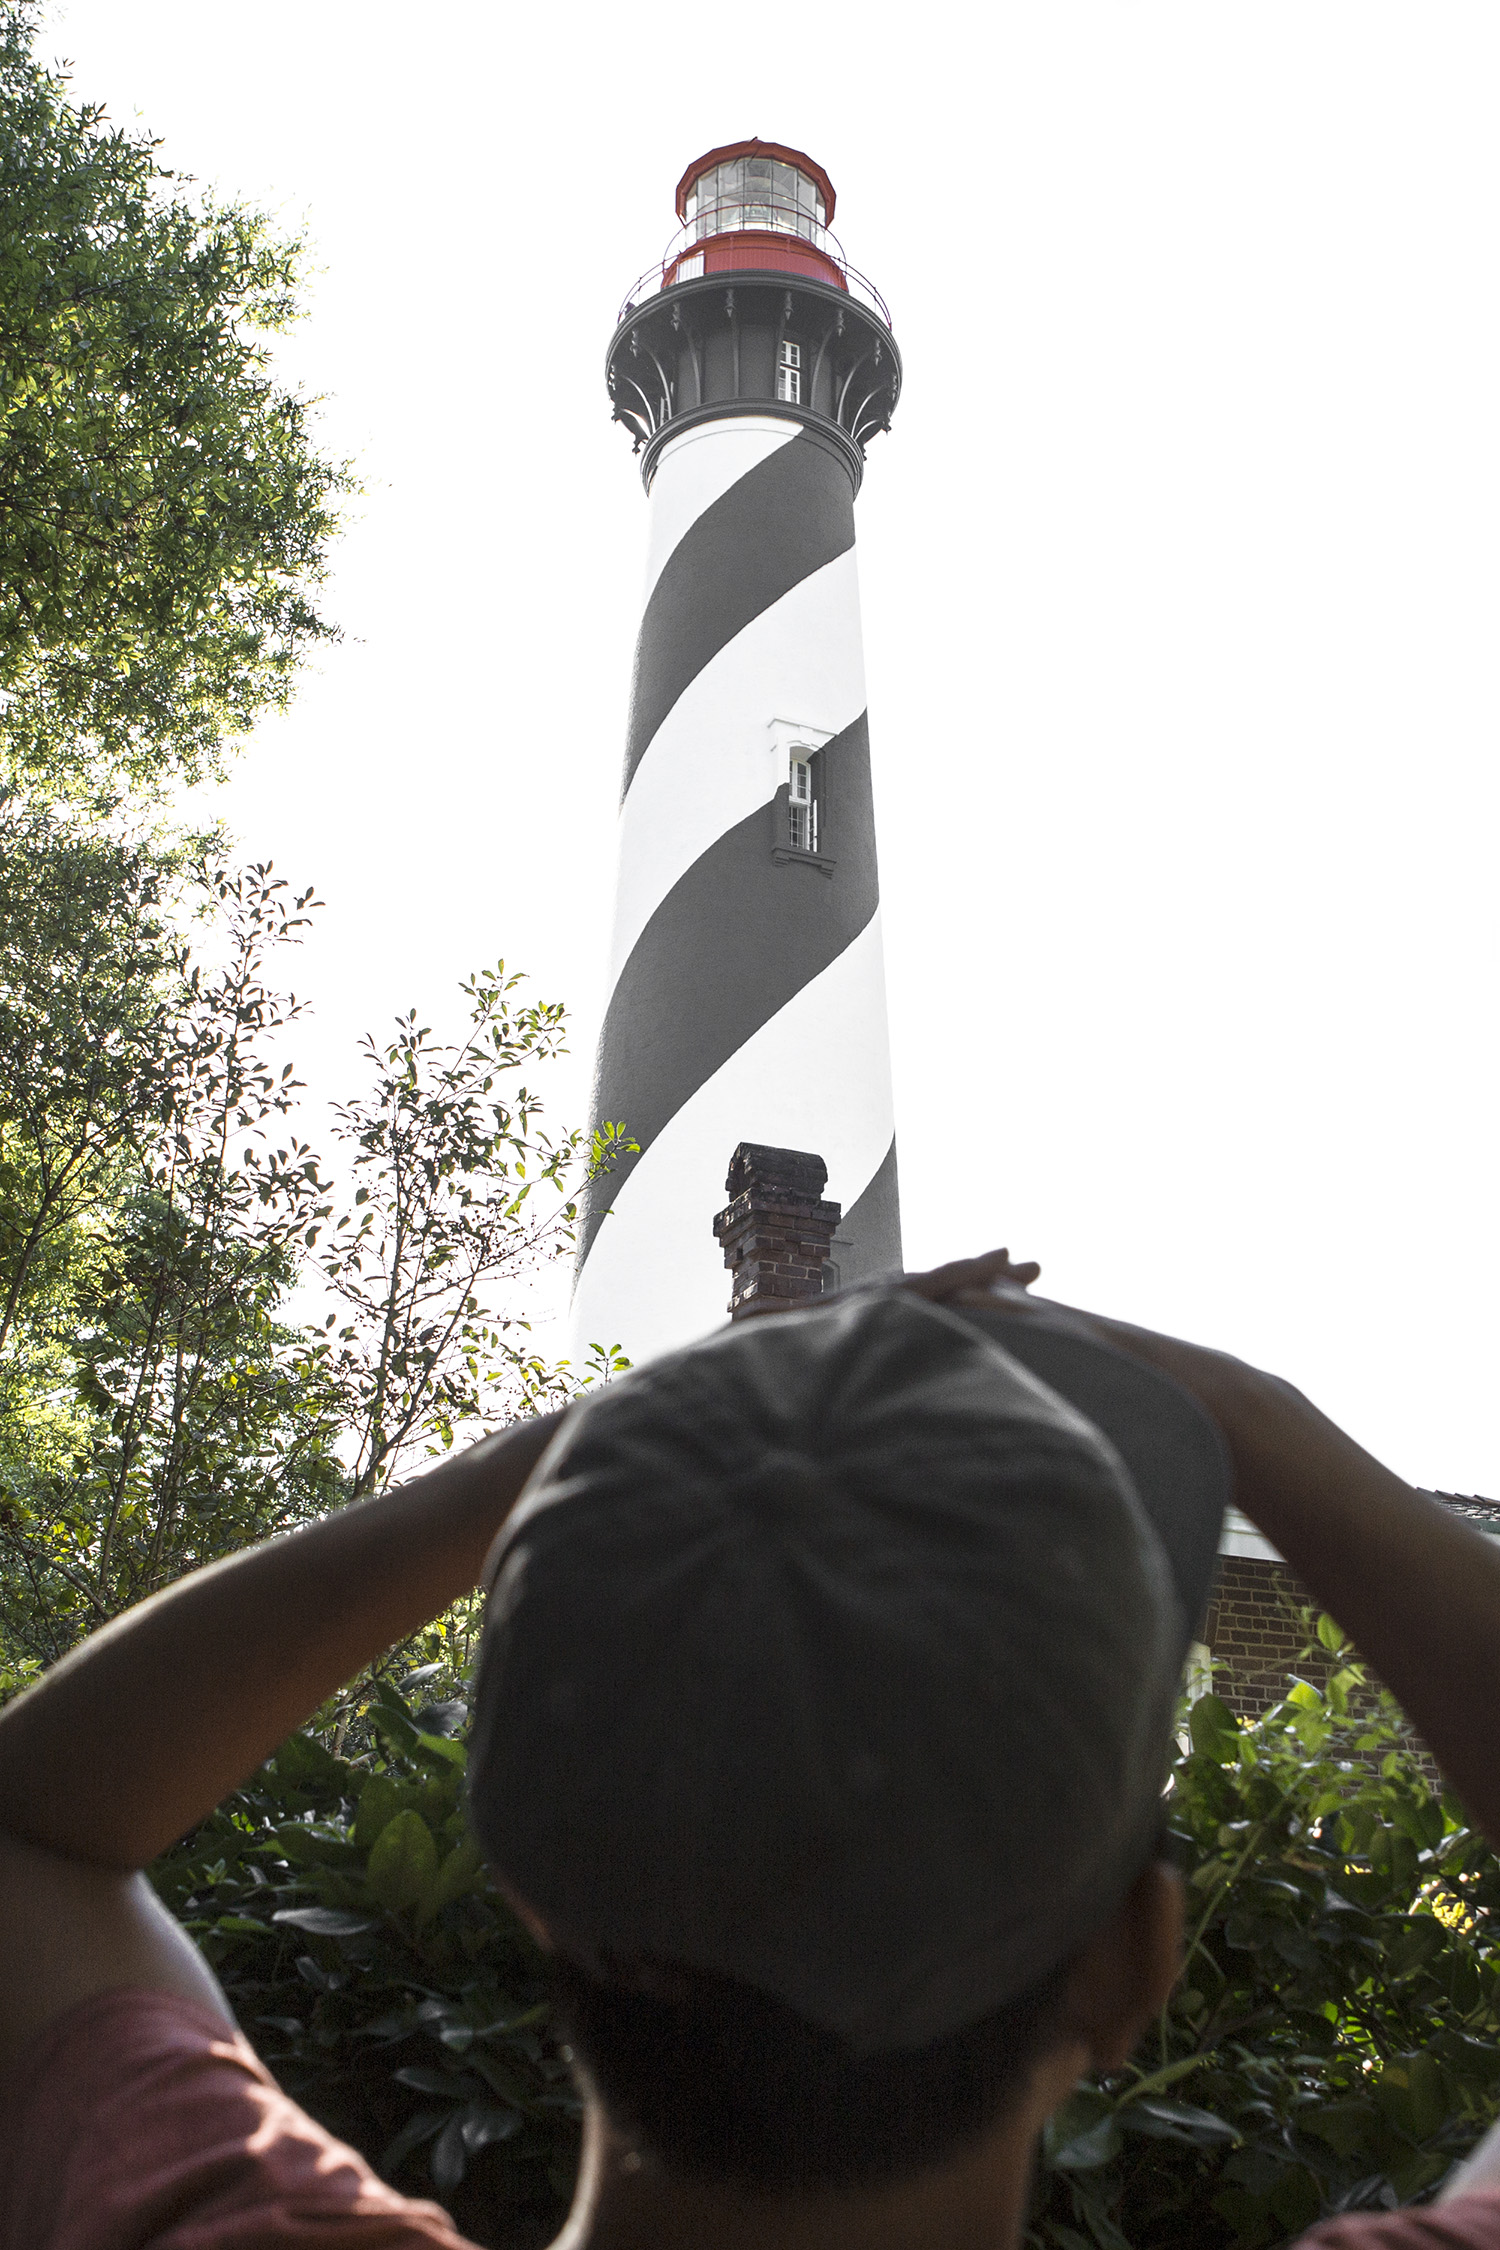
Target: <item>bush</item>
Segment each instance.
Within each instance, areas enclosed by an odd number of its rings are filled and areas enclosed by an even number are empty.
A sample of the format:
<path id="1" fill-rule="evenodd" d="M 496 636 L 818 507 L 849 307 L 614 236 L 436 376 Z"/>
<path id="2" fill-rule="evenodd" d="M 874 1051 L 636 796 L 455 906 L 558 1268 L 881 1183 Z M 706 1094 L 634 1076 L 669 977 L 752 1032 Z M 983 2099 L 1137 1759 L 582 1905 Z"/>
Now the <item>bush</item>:
<path id="1" fill-rule="evenodd" d="M 1500 2093 L 1500 1976 L 1490 1919 L 1500 1900 L 1500 1866 L 1451 1800 L 1435 1793 L 1392 1701 L 1373 1688 L 1328 1619 L 1320 1621 L 1321 1653 L 1335 1666 L 1323 1689 L 1298 1681 L 1275 1711 L 1244 1725 L 1211 1693 L 1192 1704 L 1169 1796 L 1170 1827 L 1189 1887 L 1189 1943 L 1183 1976 L 1159 2022 L 1124 2073 L 1082 2086 L 1048 2128 L 1027 2239 L 1038 2250 L 1273 2250 L 1322 2216 L 1427 2196 L 1486 2126 Z M 537 1949 L 487 1882 L 461 1815 L 463 1704 L 413 1705 L 433 1666 L 394 1686 L 375 1682 L 363 1723 L 374 1749 L 345 1760 L 303 1734 L 154 1870 L 158 1888 L 211 1958 L 247 2033 L 290 2092 L 408 2192 L 438 2194 L 477 2243 L 530 2250 L 560 2225 L 576 2166 L 579 2106 L 550 2032 Z"/>
<path id="2" fill-rule="evenodd" d="M 1386 2208 L 1431 2194 L 1490 2122 L 1500 2090 L 1500 1971 L 1490 1918 L 1500 1900 L 1500 1866 L 1455 1802 L 1435 1792 L 1394 1701 L 1372 1685 L 1330 1619 L 1318 1620 L 1319 1655 L 1335 1666 L 1322 1689 L 1294 1679 L 1281 1706 L 1244 1725 L 1211 1693 L 1194 1702 L 1169 1798 L 1169 1825 L 1189 1889 L 1188 1948 L 1183 1972 L 1158 2025 L 1122 2075 L 1081 2088 L 1049 2126 L 1028 2240 L 1049 2250 L 1271 2248 L 1334 2212 Z"/>
<path id="3" fill-rule="evenodd" d="M 431 1666 L 396 1686 L 375 1680 L 363 1723 L 377 1750 L 360 1762 L 333 1756 L 313 1734 L 294 1735 L 260 1773 L 152 1870 L 157 1889 L 212 1961 L 246 2034 L 285 2087 L 330 2130 L 357 2147 L 407 2193 L 438 2195 L 475 2242 L 515 2250 L 549 2242 L 566 2208 L 576 2167 L 580 2113 L 566 2064 L 550 2040 L 539 1952 L 487 1880 L 462 1814 L 464 1706 L 456 1702 L 415 1709 L 412 1698 Z"/>

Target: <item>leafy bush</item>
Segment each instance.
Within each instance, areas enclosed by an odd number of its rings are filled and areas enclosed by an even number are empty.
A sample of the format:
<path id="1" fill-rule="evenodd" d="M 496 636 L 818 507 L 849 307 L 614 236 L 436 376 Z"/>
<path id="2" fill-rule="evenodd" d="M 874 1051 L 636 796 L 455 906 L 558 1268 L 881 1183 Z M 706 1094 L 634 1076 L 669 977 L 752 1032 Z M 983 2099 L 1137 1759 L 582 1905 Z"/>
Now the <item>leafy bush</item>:
<path id="1" fill-rule="evenodd" d="M 577 2157 L 579 2108 L 565 2063 L 547 2037 L 547 2011 L 538 1951 L 487 1880 L 462 1814 L 464 1706 L 456 1701 L 414 1710 L 412 1698 L 431 1666 L 397 1686 L 374 1680 L 363 1722 L 377 1752 L 360 1763 L 334 1756 L 311 1734 L 294 1735 L 260 1773 L 152 1870 L 157 1889 L 210 1958 L 247 2034 L 283 2084 L 316 2118 L 364 2153 L 409 2194 L 438 2194 L 475 2241 L 518 2250 L 549 2241 L 570 2196 Z"/>
<path id="2" fill-rule="evenodd" d="M 1388 2207 L 1431 2192 L 1487 2124 L 1500 2094 L 1500 1965 L 1491 1931 L 1500 1867 L 1453 1802 L 1435 1793 L 1393 1702 L 1374 1688 L 1326 1618 L 1318 1629 L 1332 1672 L 1322 1689 L 1297 1681 L 1275 1711 L 1244 1725 L 1211 1693 L 1192 1704 L 1167 1806 L 1190 1897 L 1186 1968 L 1161 2019 L 1124 2072 L 1083 2086 L 1052 2122 L 1041 2156 L 1028 2241 L 1042 2250 L 1270 2250 L 1337 2210 Z M 476 2242 L 529 2250 L 560 2224 L 576 2161 L 579 2107 L 549 2029 L 544 1980 L 534 1945 L 487 1883 L 461 1817 L 464 1705 L 456 1700 L 414 1711 L 411 1696 L 441 1674 L 432 1665 L 401 1684 L 372 1683 L 359 1760 L 336 1758 L 311 1735 L 294 1736 L 265 1770 L 155 1869 L 158 1887 L 211 1957 L 248 2035 L 298 2100 L 411 2193 L 437 2193 Z"/>
<path id="3" fill-rule="evenodd" d="M 1253 1724 L 1243 1724 L 1211 1693 L 1195 1701 L 1169 1799 L 1169 1825 L 1189 1887 L 1188 1949 L 1183 1973 L 1158 2024 L 1123 2074 L 1081 2089 L 1049 2126 L 1028 2239 L 1051 2250 L 1270 2248 L 1336 2211 L 1390 2207 L 1431 2193 L 1489 2123 L 1500 2095 L 1500 1966 L 1490 1920 L 1500 1899 L 1500 1865 L 1453 1801 L 1434 1792 L 1393 1699 L 1374 1687 L 1331 1620 L 1321 1619 L 1317 1637 L 1336 1666 L 1323 1689 L 1294 1680 L 1284 1703 Z"/>

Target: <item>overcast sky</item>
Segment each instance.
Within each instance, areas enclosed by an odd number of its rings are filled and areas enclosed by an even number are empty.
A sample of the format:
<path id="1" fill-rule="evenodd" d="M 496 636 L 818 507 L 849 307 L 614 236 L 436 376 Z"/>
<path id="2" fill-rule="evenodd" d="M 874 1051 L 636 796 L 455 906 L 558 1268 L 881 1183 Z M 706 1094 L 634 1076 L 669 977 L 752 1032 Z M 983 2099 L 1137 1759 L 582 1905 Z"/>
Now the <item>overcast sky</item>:
<path id="1" fill-rule="evenodd" d="M 502 952 L 575 1011 L 575 1054 L 553 1094 L 557 1119 L 583 1119 L 605 967 L 620 753 L 647 514 L 628 440 L 610 423 L 602 365 L 618 302 L 673 229 L 672 188 L 690 157 L 749 133 L 808 149 L 834 177 L 841 240 L 890 302 L 907 376 L 893 436 L 874 441 L 858 515 L 908 1262 L 1004 1242 L 1042 1260 L 1054 1293 L 1233 1348 L 1289 1376 L 1413 1480 L 1500 1495 L 1496 1287 L 1496 658 L 1500 20 L 1490 2 L 1425 9 L 1370 0 L 1055 0 L 876 11 L 625 13 L 605 5 L 400 8 L 365 0 L 58 0 L 43 45 L 76 63 L 76 90 L 163 137 L 166 161 L 309 228 L 321 270 L 285 366 L 327 401 L 323 429 L 367 487 L 329 591 L 348 638 L 247 751 L 220 807 L 245 844 L 328 901 L 296 974 L 317 1009 L 298 1052 L 320 1094 L 349 1082 L 356 1036 L 413 1002 L 442 1021 L 459 975 Z"/>

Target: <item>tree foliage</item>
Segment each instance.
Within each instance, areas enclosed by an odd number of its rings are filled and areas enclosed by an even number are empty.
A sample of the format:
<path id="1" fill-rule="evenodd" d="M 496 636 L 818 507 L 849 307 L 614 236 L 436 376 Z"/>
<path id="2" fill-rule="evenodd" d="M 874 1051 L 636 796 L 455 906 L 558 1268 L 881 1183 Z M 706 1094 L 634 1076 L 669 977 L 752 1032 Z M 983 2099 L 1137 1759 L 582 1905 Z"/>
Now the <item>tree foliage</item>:
<path id="1" fill-rule="evenodd" d="M 371 1082 L 336 1113 L 352 1162 L 330 1168 L 291 1128 L 301 1085 L 277 1052 L 302 1011 L 274 974 L 314 904 L 264 866 L 234 873 L 75 813 L 12 806 L 0 880 L 0 1366 L 0 1694 L 55 1659 L 85 1632 L 195 1565 L 371 1490 L 464 1432 L 543 1406 L 613 1369 L 614 1353 L 579 1371 L 537 1353 L 515 1284 L 572 1245 L 577 1187 L 608 1151 L 575 1132 L 548 1138 L 534 1073 L 558 1051 L 566 1028 L 560 1006 L 528 1003 L 503 965 L 469 981 L 467 1034 L 450 1046 L 408 1017 L 391 1044 L 366 1046 Z M 458 1618 L 452 1653 L 464 1661 L 468 1624 Z"/>
<path id="2" fill-rule="evenodd" d="M 1495 1942 L 1500 1865 L 1453 1803 L 1434 1791 L 1391 1701 L 1374 1691 L 1327 1619 L 1323 1642 L 1340 1660 L 1325 1692 L 1292 1681 L 1287 1700 L 1254 1724 L 1239 1724 L 1217 1696 L 1200 1696 L 1187 1718 L 1168 1803 L 1191 1902 L 1187 1964 L 1167 2009 L 1125 2072 L 1081 2087 L 1047 2132 L 1026 2239 L 1042 2250 L 1275 2250 L 1322 2216 L 1427 2196 L 1488 2124 L 1500 2091 L 1500 1961 Z M 424 1667 L 401 1684 L 369 1687 L 369 1747 L 357 1758 L 334 1758 L 315 1736 L 300 1736 L 154 1871 L 158 1889 L 210 1954 L 248 2036 L 298 2098 L 410 2193 L 439 2193 L 474 2240 L 512 2250 L 549 2240 L 564 2210 L 578 2148 L 577 2107 L 549 2029 L 542 1960 L 484 1875 L 459 1811 L 466 1711 L 461 1699 L 417 1706 L 441 1681 Z"/>
<path id="3" fill-rule="evenodd" d="M 303 1148 L 270 1145 L 298 1090 L 289 1065 L 276 1071 L 265 1046 L 299 1011 L 265 982 L 268 955 L 292 939 L 306 916 L 268 869 L 232 876 L 200 866 L 186 882 L 217 909 L 220 963 L 209 970 L 163 916 L 173 872 L 148 850 L 55 818 L 32 829 L 31 880 L 0 940 L 0 1297 L 10 1315 L 0 1353 L 0 1611 L 12 1670 L 54 1661 L 77 1637 L 194 1565 L 331 1505 L 342 1484 L 327 1404 L 299 1380 L 296 1334 L 281 1310 L 297 1271 L 297 1245 L 322 1191 L 315 1163 Z M 81 859 L 96 876 L 85 928 L 57 901 Z"/>
<path id="4" fill-rule="evenodd" d="M 267 340 L 296 317 L 305 250 L 245 205 L 186 195 L 148 137 L 112 129 L 100 104 L 70 102 L 65 82 L 34 59 L 35 10 L 13 5 L 0 10 L 0 755 L 1 769 L 68 790 L 198 771 L 262 711 L 284 703 L 304 652 L 333 633 L 314 600 L 348 473 L 316 450 L 310 402 L 275 381 Z"/>
<path id="5" fill-rule="evenodd" d="M 540 1094 L 514 1073 L 542 1069 L 562 1050 L 567 1022 L 561 1004 L 527 1002 L 503 961 L 463 983 L 470 1019 L 460 1040 L 444 1044 L 408 1013 L 389 1043 L 364 1042 L 370 1089 L 335 1110 L 336 1131 L 354 1187 L 351 1204 L 321 1233 L 310 1233 L 324 1287 L 339 1310 L 328 1315 L 329 1340 L 320 1349 L 322 1378 L 336 1396 L 354 1449 L 352 1492 L 381 1490 L 415 1446 L 451 1446 L 456 1429 L 482 1420 L 498 1394 L 511 1409 L 542 1410 L 571 1396 L 571 1383 L 529 1348 L 529 1323 L 515 1314 L 495 1316 L 494 1293 L 573 1245 L 578 1186 L 587 1172 L 609 1168 L 622 1136 L 607 1125 L 590 1145 L 578 1129 L 548 1136 Z M 606 1352 L 590 1362 L 594 1375 L 609 1373 L 614 1358 Z"/>
<path id="6" fill-rule="evenodd" d="M 1492 2120 L 1500 2089 L 1500 1952 L 1496 1945 L 1500 1864 L 1456 1803 L 1435 1790 L 1392 1699 L 1374 1688 L 1329 1618 L 1318 1635 L 1337 1665 L 1323 1689 L 1293 1679 L 1286 1700 L 1258 1723 L 1242 1725 L 1213 1694 L 1195 1702 L 1169 1800 L 1170 1827 L 1189 1882 L 1189 1940 L 1184 1972 L 1154 2032 L 1123 2074 L 1080 2090 L 1049 2127 L 1029 2240 L 1040 2249 L 1272 2250 L 1326 2215 L 1391 2207 L 1431 2193 Z"/>
<path id="7" fill-rule="evenodd" d="M 160 1108 L 159 1063 L 172 1011 L 168 974 L 175 952 L 162 914 L 173 871 L 170 859 L 139 838 L 95 823 L 67 819 L 47 804 L 15 798 L 0 802 L 0 1269 L 0 1363 L 23 1305 L 36 1317 L 42 1299 L 63 1289 L 55 1311 L 66 1320 L 73 1310 L 64 1282 L 86 1254 L 87 1217 L 107 1197 L 139 1115 L 155 1118 Z"/>

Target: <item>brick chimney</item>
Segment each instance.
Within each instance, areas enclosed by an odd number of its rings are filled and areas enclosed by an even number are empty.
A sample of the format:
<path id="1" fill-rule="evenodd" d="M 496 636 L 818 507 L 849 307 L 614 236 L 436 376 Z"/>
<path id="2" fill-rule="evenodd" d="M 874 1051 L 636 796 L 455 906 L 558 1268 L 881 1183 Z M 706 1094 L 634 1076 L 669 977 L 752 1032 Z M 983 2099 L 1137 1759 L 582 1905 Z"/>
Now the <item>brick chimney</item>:
<path id="1" fill-rule="evenodd" d="M 771 1299 L 797 1303 L 823 1294 L 824 1270 L 842 1213 L 839 1203 L 822 1200 L 828 1167 L 817 1154 L 741 1142 L 732 1158 L 725 1183 L 731 1201 L 712 1223 L 733 1281 L 729 1314 L 735 1321 Z"/>

